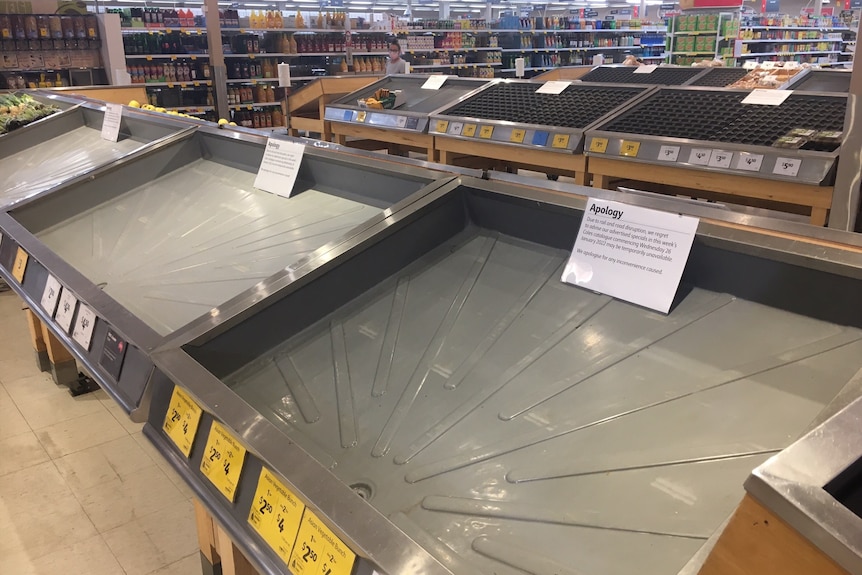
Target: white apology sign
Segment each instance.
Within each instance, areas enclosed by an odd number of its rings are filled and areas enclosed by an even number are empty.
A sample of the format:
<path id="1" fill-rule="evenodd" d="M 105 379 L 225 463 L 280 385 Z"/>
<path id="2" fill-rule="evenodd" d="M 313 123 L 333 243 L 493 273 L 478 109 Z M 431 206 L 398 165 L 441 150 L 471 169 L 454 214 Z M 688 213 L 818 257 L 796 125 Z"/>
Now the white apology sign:
<path id="1" fill-rule="evenodd" d="M 698 224 L 699 219 L 608 201 L 591 199 L 588 203 L 575 245 L 562 277 L 564 282 L 602 293 L 665 313 L 669 312 L 687 260 Z"/>
<path id="2" fill-rule="evenodd" d="M 304 149 L 303 144 L 270 138 L 267 142 L 264 154 L 253 187 L 272 193 L 290 198 L 302 160 Z"/>
<path id="3" fill-rule="evenodd" d="M 107 140 L 115 142 L 118 141 L 121 125 L 123 106 L 120 104 L 107 103 L 101 132 L 101 138 Z"/>

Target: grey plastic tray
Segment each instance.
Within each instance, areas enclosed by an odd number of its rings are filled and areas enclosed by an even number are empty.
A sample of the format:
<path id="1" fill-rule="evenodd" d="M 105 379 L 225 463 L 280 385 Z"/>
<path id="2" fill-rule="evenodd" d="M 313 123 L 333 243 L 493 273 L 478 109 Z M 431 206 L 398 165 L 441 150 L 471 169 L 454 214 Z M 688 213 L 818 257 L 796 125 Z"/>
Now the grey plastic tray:
<path id="1" fill-rule="evenodd" d="M 794 440 L 855 372 L 862 352 L 862 332 L 696 287 L 687 293 L 667 317 L 559 282 L 566 252 L 472 226 L 290 339 L 266 350 L 221 378 L 240 396 L 455 573 L 538 574 L 675 574 L 732 511 L 743 493 L 742 484 L 749 471 Z M 198 360 L 208 363 L 205 344 Z"/>
<path id="2" fill-rule="evenodd" d="M 179 124 L 124 118 L 119 142 L 101 139 L 101 129 L 104 113 L 93 105 L 91 107 L 70 109 L 46 118 L 34 124 L 12 132 L 0 139 L 0 206 L 8 206 L 60 185 L 64 182 L 85 174 L 135 152 L 142 150 L 154 141 L 180 131 L 185 127 Z"/>

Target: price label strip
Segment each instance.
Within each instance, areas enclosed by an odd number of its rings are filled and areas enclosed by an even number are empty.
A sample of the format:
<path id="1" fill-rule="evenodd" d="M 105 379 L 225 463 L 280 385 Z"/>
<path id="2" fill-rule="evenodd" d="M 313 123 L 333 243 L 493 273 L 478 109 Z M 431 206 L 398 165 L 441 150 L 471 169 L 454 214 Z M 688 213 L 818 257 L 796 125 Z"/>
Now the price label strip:
<path id="1" fill-rule="evenodd" d="M 567 149 L 570 139 L 570 135 L 566 134 L 555 134 L 552 141 L 552 147 L 560 149 Z"/>
<path id="2" fill-rule="evenodd" d="M 745 152 L 741 152 L 738 157 L 736 165 L 736 169 L 746 171 L 759 172 L 761 168 L 764 156 L 761 154 L 754 154 Z"/>
<path id="3" fill-rule="evenodd" d="M 23 280 L 29 259 L 29 255 L 22 247 L 18 247 L 15 260 L 13 264 L 12 275 L 20 284 L 23 284 Z"/>
<path id="4" fill-rule="evenodd" d="M 605 153 L 607 149 L 608 143 L 608 138 L 593 138 L 591 142 L 590 141 L 589 151 L 595 153 Z"/>
<path id="5" fill-rule="evenodd" d="M 479 137 L 483 139 L 489 139 L 493 136 L 494 126 L 482 126 L 479 133 Z"/>
<path id="6" fill-rule="evenodd" d="M 246 450 L 219 422 L 213 422 L 207 442 L 204 455 L 201 462 L 200 470 L 219 490 L 230 502 L 234 501 L 246 454 Z"/>
<path id="7" fill-rule="evenodd" d="M 462 135 L 466 137 L 474 137 L 476 133 L 477 128 L 477 124 L 467 124 L 463 126 Z"/>
<path id="8" fill-rule="evenodd" d="M 49 275 L 47 279 L 41 300 L 41 304 L 43 308 L 53 320 L 59 301 L 59 297 L 62 285 L 54 276 Z"/>
<path id="9" fill-rule="evenodd" d="M 438 120 L 436 123 L 436 131 L 439 133 L 446 133 L 449 125 L 449 122 L 445 120 Z"/>
<path id="10" fill-rule="evenodd" d="M 190 396 L 180 388 L 175 385 L 163 425 L 163 430 L 183 454 L 188 458 L 195 438 L 202 414 L 202 410 Z"/>
<path id="11" fill-rule="evenodd" d="M 773 170 L 773 174 L 792 177 L 796 177 L 802 164 L 802 158 L 792 158 L 778 157 Z"/>
<path id="12" fill-rule="evenodd" d="M 620 155 L 628 157 L 637 157 L 639 152 L 640 143 L 634 141 L 622 140 L 620 148 Z"/>
<path id="13" fill-rule="evenodd" d="M 92 337 L 96 321 L 96 314 L 92 309 L 82 303 L 79 308 L 72 335 L 73 339 L 86 350 L 89 351 L 90 349 Z"/>
<path id="14" fill-rule="evenodd" d="M 75 297 L 72 292 L 66 289 L 62 289 L 58 308 L 55 319 L 58 325 L 63 329 L 65 333 L 69 333 L 72 326 L 72 322 L 78 301 Z"/>
<path id="15" fill-rule="evenodd" d="M 285 487 L 277 477 L 264 467 L 261 472 L 258 484 L 248 518 L 248 522 L 278 556 L 288 565 L 301 522 L 305 506 L 290 490 Z"/>
<path id="16" fill-rule="evenodd" d="M 517 143 L 523 143 L 526 134 L 526 130 L 522 129 L 513 129 L 510 138 L 510 142 Z"/>
<path id="17" fill-rule="evenodd" d="M 355 554 L 329 529 L 324 525 L 314 513 L 306 508 L 288 567 L 296 575 L 350 575 L 355 561 Z"/>
<path id="18" fill-rule="evenodd" d="M 680 146 L 671 146 L 663 145 L 660 149 L 659 154 L 657 159 L 660 161 L 676 162 L 678 158 L 680 150 Z"/>

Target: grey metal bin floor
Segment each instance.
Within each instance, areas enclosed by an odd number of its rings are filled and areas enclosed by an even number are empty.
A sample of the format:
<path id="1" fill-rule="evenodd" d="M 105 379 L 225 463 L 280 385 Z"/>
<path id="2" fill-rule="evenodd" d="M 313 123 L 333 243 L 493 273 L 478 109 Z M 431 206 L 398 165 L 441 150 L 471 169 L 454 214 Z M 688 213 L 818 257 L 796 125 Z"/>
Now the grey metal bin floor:
<path id="1" fill-rule="evenodd" d="M 36 234 L 42 242 L 162 336 L 176 330 L 220 304 L 382 211 L 376 207 L 310 189 L 287 199 L 252 188 L 255 174 L 207 160 L 199 160 Z"/>
<path id="2" fill-rule="evenodd" d="M 6 157 L 0 159 L 0 205 L 8 205 L 40 192 L 47 190 L 71 178 L 117 159 L 146 145 L 129 137 L 116 142 L 102 139 L 100 130 L 85 126 L 80 126 L 75 129 Z"/>
<path id="3" fill-rule="evenodd" d="M 224 378 L 232 389 L 456 573 L 624 575 L 676 573 L 732 511 L 742 494 L 742 482 L 752 469 L 793 440 L 860 367 L 862 332 L 694 288 L 667 317 L 559 282 L 567 254 L 471 227 L 465 232 L 319 322 Z"/>

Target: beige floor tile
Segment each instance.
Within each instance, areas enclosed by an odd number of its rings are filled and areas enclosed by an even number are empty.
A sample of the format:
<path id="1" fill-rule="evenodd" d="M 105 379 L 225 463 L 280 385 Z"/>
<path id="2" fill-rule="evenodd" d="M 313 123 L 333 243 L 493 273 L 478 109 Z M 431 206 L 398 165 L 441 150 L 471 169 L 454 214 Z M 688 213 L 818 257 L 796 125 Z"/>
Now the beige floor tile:
<path id="1" fill-rule="evenodd" d="M 189 502 L 185 501 L 178 504 L 147 516 L 141 517 L 117 528 L 103 533 L 103 537 L 122 566 L 127 575 L 145 575 L 188 557 L 198 549 L 194 521 L 193 508 Z"/>
<path id="2" fill-rule="evenodd" d="M 0 382 L 4 383 L 35 375 L 42 374 L 36 364 L 35 353 L 32 349 L 24 354 L 4 359 L 0 359 Z"/>
<path id="3" fill-rule="evenodd" d="M 0 407 L 0 440 L 5 439 L 31 431 L 30 427 L 15 405 L 5 405 Z"/>
<path id="4" fill-rule="evenodd" d="M 201 575 L 203 571 L 202 569 L 200 556 L 197 552 L 174 563 L 151 572 L 149 575 Z"/>
<path id="5" fill-rule="evenodd" d="M 35 574 L 40 575 L 75 574 L 98 575 L 124 575 L 124 571 L 101 536 L 97 535 L 82 542 L 56 550 L 33 561 L 32 565 Z"/>
<path id="6" fill-rule="evenodd" d="M 50 375 L 46 373 L 35 373 L 27 376 L 11 380 L 4 380 L 3 385 L 16 404 L 20 404 L 35 401 L 54 396 L 58 397 L 63 396 L 69 397 L 68 388 L 55 384 Z"/>
<path id="7" fill-rule="evenodd" d="M 128 415 L 124 411 L 114 400 L 109 397 L 108 397 L 101 402 L 124 429 L 131 434 L 139 433 L 145 424 L 132 422 Z"/>
<path id="8" fill-rule="evenodd" d="M 55 460 L 55 464 L 72 491 L 79 495 L 84 491 L 107 482 L 119 479 L 123 480 L 138 472 L 155 464 L 131 436 L 127 435 L 115 440 L 68 455 Z"/>
<path id="9" fill-rule="evenodd" d="M 150 514 L 180 503 L 188 501 L 158 466 L 152 465 L 135 472 L 125 478 L 115 479 L 81 491 L 77 495 L 87 514 L 101 534 L 126 524 L 135 518 Z"/>
<path id="10" fill-rule="evenodd" d="M 57 458 L 123 437 L 128 434 L 111 415 L 105 409 L 98 412 L 55 424 L 47 427 L 35 430 L 37 436 L 51 458 Z"/>
<path id="11" fill-rule="evenodd" d="M 22 434 L 13 436 L 0 441 L 0 477 L 51 460 L 36 437 L 32 432 L 28 431 Z"/>
<path id="12" fill-rule="evenodd" d="M 54 424 L 99 412 L 103 412 L 107 409 L 99 400 L 88 395 L 73 397 L 68 393 L 46 395 L 39 399 L 17 402 L 19 410 L 32 429 L 40 429 Z"/>
<path id="13" fill-rule="evenodd" d="M 62 546 L 74 544 L 97 535 L 94 526 L 52 463 L 47 462 L 4 476 L 0 484 L 0 531 L 3 535 L 0 539 L 0 557 L 25 555 L 32 560 L 39 558 Z"/>
<path id="14" fill-rule="evenodd" d="M 15 405 L 11 397 L 6 390 L 4 385 L 0 381 L 0 408 L 2 408 L 11 405 Z"/>

